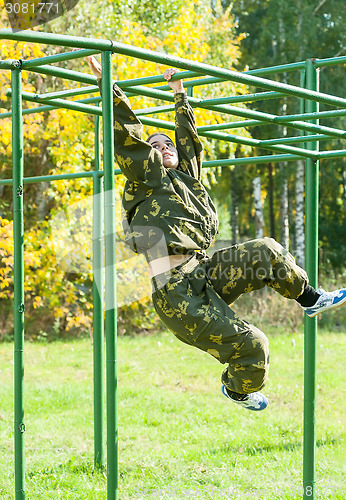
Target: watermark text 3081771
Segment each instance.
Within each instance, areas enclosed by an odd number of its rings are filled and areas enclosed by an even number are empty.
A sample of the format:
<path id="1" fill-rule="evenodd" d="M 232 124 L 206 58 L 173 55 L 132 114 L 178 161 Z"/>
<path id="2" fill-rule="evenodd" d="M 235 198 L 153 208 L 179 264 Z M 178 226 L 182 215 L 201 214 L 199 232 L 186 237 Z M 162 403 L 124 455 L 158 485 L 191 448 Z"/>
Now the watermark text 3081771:
<path id="1" fill-rule="evenodd" d="M 4 4 L 7 15 L 13 31 L 26 30 L 38 25 L 44 24 L 57 18 L 73 8 L 77 4 L 79 0 L 5 0 Z"/>

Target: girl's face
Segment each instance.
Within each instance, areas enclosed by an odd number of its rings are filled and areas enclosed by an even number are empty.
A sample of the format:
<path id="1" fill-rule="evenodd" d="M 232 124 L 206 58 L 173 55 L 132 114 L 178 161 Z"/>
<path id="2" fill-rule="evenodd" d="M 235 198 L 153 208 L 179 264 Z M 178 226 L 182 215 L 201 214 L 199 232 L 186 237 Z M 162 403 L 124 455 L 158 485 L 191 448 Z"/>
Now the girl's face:
<path id="1" fill-rule="evenodd" d="M 158 134 L 148 140 L 149 143 L 153 148 L 158 150 L 161 153 L 164 167 L 167 168 L 175 168 L 179 165 L 178 153 L 172 141 L 165 135 Z"/>

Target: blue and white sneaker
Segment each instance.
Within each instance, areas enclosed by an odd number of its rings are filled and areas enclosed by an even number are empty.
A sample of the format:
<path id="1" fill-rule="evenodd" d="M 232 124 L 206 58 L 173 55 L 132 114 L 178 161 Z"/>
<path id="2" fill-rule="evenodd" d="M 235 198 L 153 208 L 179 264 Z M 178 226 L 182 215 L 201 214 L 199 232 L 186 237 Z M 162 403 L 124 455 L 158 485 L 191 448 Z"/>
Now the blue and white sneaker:
<path id="1" fill-rule="evenodd" d="M 307 307 L 303 307 L 303 308 L 308 317 L 314 317 L 319 314 L 329 309 L 335 308 L 340 306 L 346 302 L 346 288 L 342 288 L 333 292 L 327 292 L 322 289 L 318 289 L 317 291 L 320 295 L 317 301 L 313 306 Z"/>
<path id="2" fill-rule="evenodd" d="M 221 390 L 224 396 L 225 396 L 232 401 L 237 404 L 249 410 L 256 411 L 264 410 L 268 405 L 268 399 L 262 394 L 258 392 L 251 393 L 247 395 L 244 395 L 244 399 L 240 400 L 233 399 L 228 393 L 226 387 L 222 384 Z"/>

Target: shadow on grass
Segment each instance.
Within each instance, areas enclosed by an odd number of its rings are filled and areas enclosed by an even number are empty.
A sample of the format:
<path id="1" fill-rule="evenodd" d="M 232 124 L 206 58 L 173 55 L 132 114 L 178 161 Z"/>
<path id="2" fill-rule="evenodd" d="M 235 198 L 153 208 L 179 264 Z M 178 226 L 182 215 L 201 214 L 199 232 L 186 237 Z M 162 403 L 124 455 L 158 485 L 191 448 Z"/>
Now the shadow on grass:
<path id="1" fill-rule="evenodd" d="M 294 441 L 296 442 L 288 442 L 273 444 L 246 446 L 233 446 L 227 444 L 208 450 L 208 455 L 231 454 L 237 455 L 240 454 L 250 456 L 260 455 L 268 453 L 271 454 L 277 452 L 293 452 L 303 448 L 302 442 Z M 90 476 L 100 475 L 106 478 L 106 467 L 102 468 L 95 468 L 93 464 L 89 463 L 77 463 L 77 457 L 72 457 L 68 462 L 50 467 L 46 467 L 40 470 L 28 472 L 27 475 L 28 479 L 39 478 L 44 478 L 59 473 L 70 473 L 78 475 L 83 474 Z M 334 446 L 339 444 L 339 440 L 335 437 L 328 436 L 327 438 L 316 440 L 316 447 L 320 448 L 326 446 Z M 122 466 L 123 470 L 120 476 L 137 471 L 137 464 L 130 466 Z"/>
<path id="2" fill-rule="evenodd" d="M 220 447 L 209 450 L 208 453 L 212 455 L 217 455 L 221 453 L 230 454 L 243 454 L 249 456 L 259 455 L 267 453 L 282 452 L 293 452 L 303 448 L 302 442 L 294 441 L 296 442 L 286 442 L 273 444 L 248 446 L 239 446 L 235 447 L 228 444 L 226 444 Z M 316 442 L 316 447 L 333 446 L 338 444 L 338 439 L 334 437 L 327 437 L 324 439 L 318 439 Z"/>
<path id="3" fill-rule="evenodd" d="M 46 467 L 40 470 L 28 472 L 27 475 L 29 479 L 41 477 L 47 477 L 54 474 L 59 473 L 70 473 L 78 475 L 82 474 L 90 476 L 99 475 L 106 477 L 106 467 L 97 467 L 95 468 L 93 464 L 89 463 L 82 464 L 80 463 L 76 463 L 76 457 L 72 457 L 67 463 L 60 464 L 50 467 Z"/>

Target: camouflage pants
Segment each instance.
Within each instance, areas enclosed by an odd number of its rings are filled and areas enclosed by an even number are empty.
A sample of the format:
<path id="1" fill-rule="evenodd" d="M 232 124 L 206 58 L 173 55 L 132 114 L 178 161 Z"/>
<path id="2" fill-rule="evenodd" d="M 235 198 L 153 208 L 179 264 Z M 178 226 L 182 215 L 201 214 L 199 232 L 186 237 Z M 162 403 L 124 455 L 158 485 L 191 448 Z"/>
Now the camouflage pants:
<path id="1" fill-rule="evenodd" d="M 210 257 L 206 257 L 200 260 L 195 256 L 173 270 L 153 278 L 153 300 L 155 308 L 162 321 L 181 341 L 207 352 L 223 364 L 229 364 L 222 374 L 222 382 L 232 391 L 239 393 L 255 392 L 265 385 L 268 374 L 269 360 L 268 339 L 259 329 L 240 318 L 229 306 L 242 294 L 268 286 L 272 288 L 284 297 L 294 299 L 302 293 L 308 281 L 306 272 L 297 265 L 293 257 L 281 245 L 271 238 L 264 238 L 247 242 L 217 251 Z"/>

